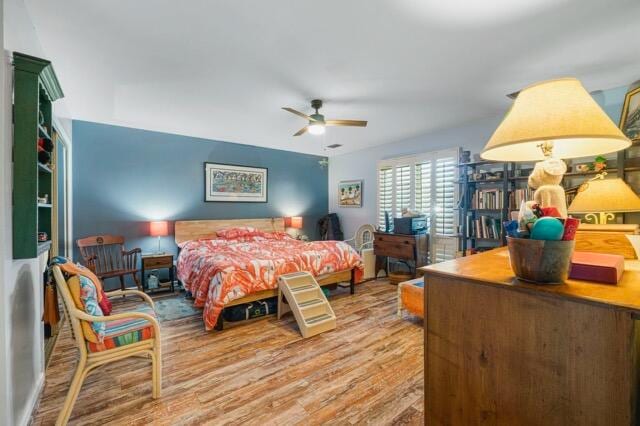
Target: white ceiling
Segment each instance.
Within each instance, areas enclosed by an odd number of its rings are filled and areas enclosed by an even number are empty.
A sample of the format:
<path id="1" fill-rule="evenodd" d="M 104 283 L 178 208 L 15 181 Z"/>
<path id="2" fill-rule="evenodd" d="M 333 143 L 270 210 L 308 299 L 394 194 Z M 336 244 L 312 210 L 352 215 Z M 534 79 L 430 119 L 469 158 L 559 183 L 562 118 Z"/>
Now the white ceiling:
<path id="1" fill-rule="evenodd" d="M 566 75 L 579 77 L 589 90 L 610 88 L 640 80 L 640 3 L 636 0 L 274 0 L 92 0 L 25 0 L 43 47 L 56 68 L 72 118 L 323 155 L 333 155 L 399 140 L 503 112 L 510 103 L 505 95 L 535 81 Z M 309 101 L 314 98 L 324 99 L 326 118 L 369 119 L 368 128 L 328 128 L 326 136 L 290 136 L 305 124 L 304 120 L 279 109 L 286 105 L 310 113 Z M 336 143 L 345 145 L 340 149 L 326 151 L 323 146 Z"/>

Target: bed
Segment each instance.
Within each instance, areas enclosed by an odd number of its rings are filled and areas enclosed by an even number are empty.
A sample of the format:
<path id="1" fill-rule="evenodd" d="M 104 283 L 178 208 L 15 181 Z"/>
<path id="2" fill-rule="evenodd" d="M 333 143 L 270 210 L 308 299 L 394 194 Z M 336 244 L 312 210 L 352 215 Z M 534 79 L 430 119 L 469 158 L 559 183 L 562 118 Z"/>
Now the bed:
<path id="1" fill-rule="evenodd" d="M 344 242 L 332 241 L 302 242 L 285 235 L 284 218 L 256 219 L 177 221 L 175 225 L 175 240 L 180 249 L 177 264 L 177 274 L 185 289 L 192 294 L 195 306 L 203 308 L 203 320 L 207 330 L 223 328 L 223 310 L 232 306 L 277 296 L 277 278 L 281 274 L 303 270 L 310 272 L 321 286 L 349 282 L 351 294 L 355 294 L 355 284 L 360 281 L 363 271 L 362 259 L 353 248 Z"/>

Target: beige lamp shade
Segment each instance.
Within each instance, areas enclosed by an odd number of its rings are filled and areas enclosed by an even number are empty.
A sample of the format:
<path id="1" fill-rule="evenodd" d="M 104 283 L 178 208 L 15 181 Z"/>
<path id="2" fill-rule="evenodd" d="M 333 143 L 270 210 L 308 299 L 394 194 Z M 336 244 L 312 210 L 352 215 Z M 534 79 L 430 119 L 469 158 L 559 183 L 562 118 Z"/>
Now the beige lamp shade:
<path id="1" fill-rule="evenodd" d="M 537 83 L 522 90 L 518 95 L 509 111 L 486 145 L 481 155 L 483 159 L 499 161 L 537 161 L 545 158 L 542 149 L 538 146 L 544 142 L 553 142 L 553 157 L 566 159 L 605 154 L 621 150 L 630 146 L 631 142 L 609 118 L 576 78 L 565 78 Z"/>
<path id="2" fill-rule="evenodd" d="M 580 188 L 576 196 L 568 209 L 569 213 L 579 214 L 584 213 L 594 213 L 604 211 L 614 213 L 635 212 L 640 211 L 640 199 L 629 185 L 621 179 L 617 178 L 615 179 L 596 179 L 585 182 Z"/>

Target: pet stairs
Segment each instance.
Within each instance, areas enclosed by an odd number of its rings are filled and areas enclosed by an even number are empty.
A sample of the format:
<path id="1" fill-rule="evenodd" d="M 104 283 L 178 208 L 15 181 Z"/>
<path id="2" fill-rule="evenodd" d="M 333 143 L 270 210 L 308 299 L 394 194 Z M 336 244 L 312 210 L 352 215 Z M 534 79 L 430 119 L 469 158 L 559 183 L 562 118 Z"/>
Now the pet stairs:
<path id="1" fill-rule="evenodd" d="M 308 338 L 323 332 L 336 329 L 336 317 L 328 301 L 321 288 L 312 275 L 307 272 L 296 272 L 280 276 L 278 280 L 278 319 L 286 312 L 292 311 L 297 322 L 301 333 L 304 338 Z M 282 299 L 286 298 L 287 303 Z"/>

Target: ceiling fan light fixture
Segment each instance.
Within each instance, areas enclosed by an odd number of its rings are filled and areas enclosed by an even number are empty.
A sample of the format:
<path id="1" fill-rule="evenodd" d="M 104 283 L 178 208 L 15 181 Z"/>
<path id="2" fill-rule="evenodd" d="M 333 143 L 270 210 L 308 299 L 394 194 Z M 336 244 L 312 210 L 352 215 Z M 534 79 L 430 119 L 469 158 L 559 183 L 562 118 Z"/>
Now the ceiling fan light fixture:
<path id="1" fill-rule="evenodd" d="M 321 135 L 325 133 L 325 126 L 324 122 L 311 122 L 308 126 L 308 132 L 313 135 Z"/>

